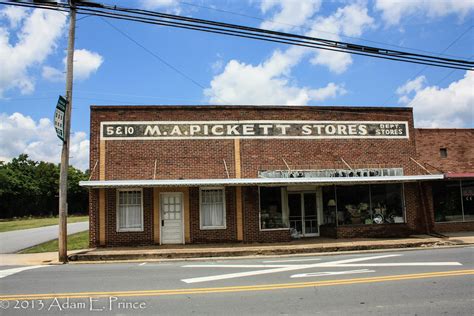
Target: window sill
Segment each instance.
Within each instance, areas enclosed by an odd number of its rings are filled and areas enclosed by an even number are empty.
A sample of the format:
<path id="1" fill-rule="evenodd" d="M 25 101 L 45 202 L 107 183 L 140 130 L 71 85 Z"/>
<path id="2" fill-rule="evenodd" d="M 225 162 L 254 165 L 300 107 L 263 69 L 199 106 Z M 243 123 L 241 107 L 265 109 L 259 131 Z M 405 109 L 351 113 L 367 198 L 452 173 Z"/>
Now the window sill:
<path id="1" fill-rule="evenodd" d="M 290 228 L 267 228 L 265 229 L 261 229 L 259 230 L 264 232 L 267 231 L 277 231 L 290 230 Z"/>
<path id="2" fill-rule="evenodd" d="M 118 229 L 115 231 L 119 233 L 126 232 L 143 232 L 144 230 L 143 228 L 140 228 L 136 229 Z"/>
<path id="3" fill-rule="evenodd" d="M 200 230 L 223 230 L 227 229 L 224 225 L 223 227 L 221 226 L 217 227 L 200 227 Z"/>

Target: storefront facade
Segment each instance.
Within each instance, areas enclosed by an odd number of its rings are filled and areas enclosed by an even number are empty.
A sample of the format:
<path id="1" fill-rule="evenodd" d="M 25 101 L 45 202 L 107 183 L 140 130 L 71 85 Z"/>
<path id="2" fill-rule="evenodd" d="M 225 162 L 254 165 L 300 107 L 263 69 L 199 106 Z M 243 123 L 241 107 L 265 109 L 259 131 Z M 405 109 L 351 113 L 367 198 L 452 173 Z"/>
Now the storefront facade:
<path id="1" fill-rule="evenodd" d="M 432 197 L 432 183 L 445 183 L 445 172 L 428 168 L 421 158 L 424 154 L 416 148 L 420 132 L 414 129 L 412 111 L 406 108 L 246 106 L 92 106 L 91 111 L 91 180 L 81 183 L 90 189 L 90 246 L 148 245 L 229 242 L 282 242 L 297 238 L 318 237 L 392 237 L 434 231 L 436 225 Z M 468 209 L 462 211 L 462 225 L 473 228 Z M 465 167 L 461 172 L 466 175 L 470 167 Z"/>
<path id="2" fill-rule="evenodd" d="M 443 181 L 433 181 L 427 189 L 432 197 L 429 201 L 433 210 L 430 221 L 432 230 L 438 233 L 464 231 L 474 231 L 474 129 L 416 129 L 415 133 L 418 155 L 419 159 L 423 161 L 430 172 L 442 172 L 445 176 Z"/>

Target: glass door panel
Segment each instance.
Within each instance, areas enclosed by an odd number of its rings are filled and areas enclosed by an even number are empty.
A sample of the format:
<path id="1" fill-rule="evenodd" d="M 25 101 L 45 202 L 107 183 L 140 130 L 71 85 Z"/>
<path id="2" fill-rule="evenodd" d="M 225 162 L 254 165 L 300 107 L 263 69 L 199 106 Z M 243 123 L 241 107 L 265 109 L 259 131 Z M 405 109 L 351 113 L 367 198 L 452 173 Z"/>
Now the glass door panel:
<path id="1" fill-rule="evenodd" d="M 304 207 L 304 235 L 311 234 L 317 234 L 318 232 L 317 210 L 316 201 L 316 193 L 303 193 Z"/>
<path id="2" fill-rule="evenodd" d="M 290 228 L 294 228 L 301 234 L 303 233 L 302 212 L 301 194 L 299 193 L 289 193 L 288 198 L 289 216 Z"/>

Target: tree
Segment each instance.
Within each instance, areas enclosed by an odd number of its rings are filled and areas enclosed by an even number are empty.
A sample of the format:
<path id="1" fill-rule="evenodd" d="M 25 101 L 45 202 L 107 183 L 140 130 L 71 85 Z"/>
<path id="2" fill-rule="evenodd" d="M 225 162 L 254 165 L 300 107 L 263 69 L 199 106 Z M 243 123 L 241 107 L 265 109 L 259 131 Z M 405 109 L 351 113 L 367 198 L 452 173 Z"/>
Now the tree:
<path id="1" fill-rule="evenodd" d="M 47 162 L 39 162 L 28 159 L 28 155 L 24 154 L 20 154 L 17 158 L 13 158 L 10 163 L 0 162 L 0 218 L 5 218 L 29 216 L 57 215 L 58 211 L 59 165 Z M 83 172 L 73 167 L 69 167 L 68 176 L 69 213 L 87 213 L 88 205 L 88 194 L 87 190 L 79 186 L 79 181 L 88 179 L 88 172 Z"/>

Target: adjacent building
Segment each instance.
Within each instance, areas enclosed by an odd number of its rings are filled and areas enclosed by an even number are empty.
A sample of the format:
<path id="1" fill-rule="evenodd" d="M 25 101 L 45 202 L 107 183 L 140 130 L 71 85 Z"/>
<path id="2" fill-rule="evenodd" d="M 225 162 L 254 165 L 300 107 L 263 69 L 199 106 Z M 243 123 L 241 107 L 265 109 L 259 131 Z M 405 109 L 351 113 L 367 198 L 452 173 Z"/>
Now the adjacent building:
<path id="1" fill-rule="evenodd" d="M 474 152 L 473 129 L 415 129 L 411 108 L 291 106 L 91 106 L 90 161 L 91 179 L 80 184 L 90 189 L 90 246 L 118 246 L 234 242 L 283 242 L 298 238 L 322 236 L 337 238 L 360 237 L 396 237 L 419 233 L 437 233 L 474 229 Z"/>

